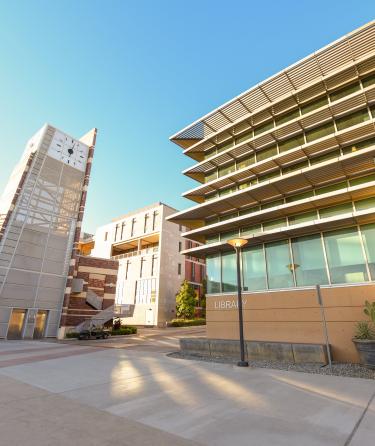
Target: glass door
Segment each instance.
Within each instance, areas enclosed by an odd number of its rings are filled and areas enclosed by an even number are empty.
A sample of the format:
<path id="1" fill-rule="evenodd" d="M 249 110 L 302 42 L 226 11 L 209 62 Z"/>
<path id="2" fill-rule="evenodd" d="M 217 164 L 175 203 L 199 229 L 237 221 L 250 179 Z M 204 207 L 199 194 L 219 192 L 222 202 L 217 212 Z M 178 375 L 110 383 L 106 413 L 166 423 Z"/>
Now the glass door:
<path id="1" fill-rule="evenodd" d="M 48 311 L 44 310 L 38 310 L 36 317 L 34 331 L 33 335 L 33 339 L 38 339 L 43 338 L 46 326 Z"/>
<path id="2" fill-rule="evenodd" d="M 9 326 L 7 335 L 7 339 L 22 339 L 23 331 L 26 315 L 26 310 L 22 309 L 13 309 L 9 323 Z"/>

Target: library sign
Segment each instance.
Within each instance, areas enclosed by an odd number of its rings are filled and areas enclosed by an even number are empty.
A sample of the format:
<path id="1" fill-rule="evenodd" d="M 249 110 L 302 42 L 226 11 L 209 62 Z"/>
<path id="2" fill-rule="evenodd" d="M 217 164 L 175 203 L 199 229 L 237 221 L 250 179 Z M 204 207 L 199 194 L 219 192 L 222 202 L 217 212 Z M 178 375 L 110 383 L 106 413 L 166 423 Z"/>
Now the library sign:
<path id="1" fill-rule="evenodd" d="M 224 299 L 222 300 L 218 300 L 214 302 L 214 309 L 217 310 L 227 310 L 238 309 L 238 303 L 237 299 Z M 242 299 L 242 305 L 243 307 L 247 304 L 247 299 Z"/>

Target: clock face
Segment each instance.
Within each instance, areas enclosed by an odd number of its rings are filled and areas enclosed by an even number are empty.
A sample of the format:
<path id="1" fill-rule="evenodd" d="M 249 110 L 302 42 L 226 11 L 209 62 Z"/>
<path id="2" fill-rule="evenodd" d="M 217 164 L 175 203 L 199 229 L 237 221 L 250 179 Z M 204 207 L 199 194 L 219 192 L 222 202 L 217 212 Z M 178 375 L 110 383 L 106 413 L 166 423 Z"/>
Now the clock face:
<path id="1" fill-rule="evenodd" d="M 81 171 L 85 170 L 87 160 L 88 152 L 88 147 L 84 144 L 57 130 L 56 130 L 48 151 L 48 155 L 69 165 Z"/>

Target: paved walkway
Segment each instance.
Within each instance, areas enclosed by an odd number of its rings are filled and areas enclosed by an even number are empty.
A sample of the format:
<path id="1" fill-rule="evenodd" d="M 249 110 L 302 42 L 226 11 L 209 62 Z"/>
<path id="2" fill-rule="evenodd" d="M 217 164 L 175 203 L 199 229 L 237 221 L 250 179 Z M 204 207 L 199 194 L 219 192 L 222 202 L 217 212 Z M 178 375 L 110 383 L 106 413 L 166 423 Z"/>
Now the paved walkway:
<path id="1" fill-rule="evenodd" d="M 143 331 L 140 337 L 86 343 L 6 342 L 0 343 L 0 424 L 1 440 L 4 444 L 53 445 L 111 445 L 115 442 L 122 445 L 206 445 L 303 446 L 326 445 L 355 446 L 373 444 L 375 436 L 375 381 L 261 369 L 242 369 L 229 365 L 176 359 L 165 356 L 165 351 L 174 350 L 180 335 L 186 335 L 187 330 Z M 191 335 L 200 333 L 197 328 Z"/>

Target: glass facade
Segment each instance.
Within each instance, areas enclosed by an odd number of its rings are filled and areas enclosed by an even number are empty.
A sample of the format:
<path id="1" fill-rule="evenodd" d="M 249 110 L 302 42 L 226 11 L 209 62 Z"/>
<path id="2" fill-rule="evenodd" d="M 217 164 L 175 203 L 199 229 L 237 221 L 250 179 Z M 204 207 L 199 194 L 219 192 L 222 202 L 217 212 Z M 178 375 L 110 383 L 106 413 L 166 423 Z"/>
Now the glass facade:
<path id="1" fill-rule="evenodd" d="M 307 286 L 337 284 L 361 283 L 375 280 L 375 223 L 304 236 L 275 242 L 270 242 L 242 249 L 241 261 L 242 267 L 241 271 L 244 291 L 252 291 L 273 290 Z M 231 292 L 236 291 L 236 263 L 235 252 L 211 254 L 207 257 L 207 289 L 209 293 Z"/>

